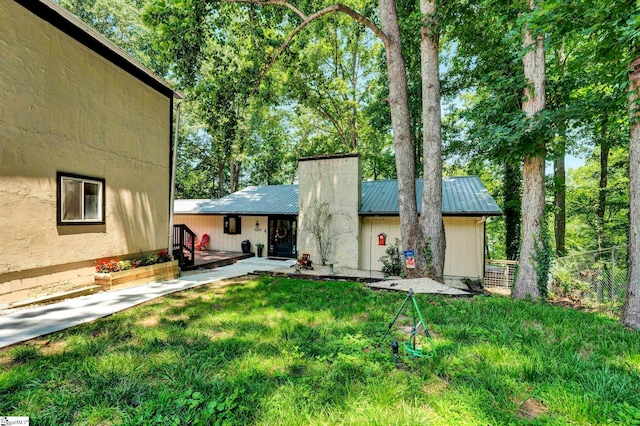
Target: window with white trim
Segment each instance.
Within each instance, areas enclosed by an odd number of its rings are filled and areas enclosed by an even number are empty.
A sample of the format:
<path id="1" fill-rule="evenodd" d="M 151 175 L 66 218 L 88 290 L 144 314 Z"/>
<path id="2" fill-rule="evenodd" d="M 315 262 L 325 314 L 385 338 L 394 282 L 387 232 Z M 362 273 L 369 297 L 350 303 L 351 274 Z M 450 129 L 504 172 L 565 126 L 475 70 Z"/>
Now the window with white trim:
<path id="1" fill-rule="evenodd" d="M 59 171 L 57 180 L 58 192 L 58 225 L 75 224 L 105 224 L 104 217 L 105 183 L 104 179 L 61 173 Z"/>

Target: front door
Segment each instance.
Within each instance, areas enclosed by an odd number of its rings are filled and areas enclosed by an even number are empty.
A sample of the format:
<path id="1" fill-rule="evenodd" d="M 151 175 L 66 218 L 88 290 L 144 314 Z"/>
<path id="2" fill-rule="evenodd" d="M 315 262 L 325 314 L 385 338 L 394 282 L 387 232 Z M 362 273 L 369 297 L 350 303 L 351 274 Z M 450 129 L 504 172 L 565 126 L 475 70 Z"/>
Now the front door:
<path id="1" fill-rule="evenodd" d="M 295 217 L 285 216 L 269 216 L 269 230 L 268 228 L 269 239 L 268 255 L 271 256 L 293 258 L 297 257 L 296 249 L 297 227 L 297 221 Z"/>

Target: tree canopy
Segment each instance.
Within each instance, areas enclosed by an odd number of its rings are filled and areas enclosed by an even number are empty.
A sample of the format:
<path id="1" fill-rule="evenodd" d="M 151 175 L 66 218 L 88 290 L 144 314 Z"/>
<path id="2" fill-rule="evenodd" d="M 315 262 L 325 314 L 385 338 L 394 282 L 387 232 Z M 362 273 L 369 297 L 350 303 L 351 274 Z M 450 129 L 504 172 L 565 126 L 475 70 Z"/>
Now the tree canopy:
<path id="1" fill-rule="evenodd" d="M 634 163 L 628 161 L 636 145 L 637 99 L 634 95 L 633 63 L 640 55 L 640 6 L 636 0 L 545 0 L 417 2 L 382 0 L 378 3 L 358 0 L 343 4 L 305 0 L 294 4 L 281 0 L 59 0 L 59 2 L 186 93 L 177 176 L 177 195 L 184 198 L 218 197 L 248 185 L 290 183 L 296 180 L 296 158 L 306 155 L 360 152 L 366 179 L 397 178 L 408 185 L 417 175 L 438 183 L 442 173 L 479 174 L 501 204 L 506 215 L 489 223 L 489 254 L 514 259 L 525 257 L 540 277 L 543 271 L 537 257 L 540 252 L 567 253 L 624 244 L 634 217 Z M 442 216 L 430 211 L 420 219 L 408 208 L 403 244 L 426 249 L 423 264 L 427 271 L 431 243 L 437 239 Z M 537 48 L 543 68 L 541 82 L 532 81 L 526 63 Z M 532 199 L 528 178 L 533 158 L 541 192 Z M 581 156 L 585 165 L 567 171 L 564 160 L 569 154 Z M 544 102 L 535 109 L 526 109 L 539 89 Z M 526 226 L 532 206 L 537 209 L 532 230 Z M 426 197 L 440 202 L 435 192 Z M 442 119 L 434 108 L 442 105 Z M 547 242 L 541 229 L 549 229 Z"/>

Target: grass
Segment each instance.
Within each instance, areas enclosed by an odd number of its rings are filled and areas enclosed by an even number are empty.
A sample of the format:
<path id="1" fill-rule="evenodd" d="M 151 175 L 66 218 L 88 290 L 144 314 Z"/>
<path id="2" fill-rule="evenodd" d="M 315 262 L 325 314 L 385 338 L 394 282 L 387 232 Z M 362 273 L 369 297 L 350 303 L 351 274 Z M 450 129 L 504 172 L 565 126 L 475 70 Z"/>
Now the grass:
<path id="1" fill-rule="evenodd" d="M 212 285 L 171 295 L 92 323 L 78 326 L 33 342 L 0 351 L 0 415 L 30 416 L 33 425 L 77 424 L 88 425 L 133 424 L 330 425 L 403 425 L 640 424 L 640 334 L 627 330 L 610 317 L 546 304 L 492 297 L 457 299 L 418 295 L 417 300 L 434 339 L 437 355 L 430 359 L 394 359 L 387 343 L 379 350 L 376 345 L 406 294 L 369 291 L 359 283 L 306 281 L 263 277 L 222 288 Z M 393 337 L 404 338 L 396 330 Z"/>

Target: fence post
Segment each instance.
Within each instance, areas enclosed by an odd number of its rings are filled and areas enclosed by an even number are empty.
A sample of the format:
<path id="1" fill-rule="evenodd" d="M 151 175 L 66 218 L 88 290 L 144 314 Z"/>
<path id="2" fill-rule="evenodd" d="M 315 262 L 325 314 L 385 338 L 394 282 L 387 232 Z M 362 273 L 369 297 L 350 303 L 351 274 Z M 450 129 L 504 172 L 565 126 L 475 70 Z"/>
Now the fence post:
<path id="1" fill-rule="evenodd" d="M 615 281 L 615 247 L 614 245 L 611 249 L 611 268 L 610 291 L 610 298 L 612 306 L 614 306 L 615 300 L 615 293 L 614 289 Z"/>

